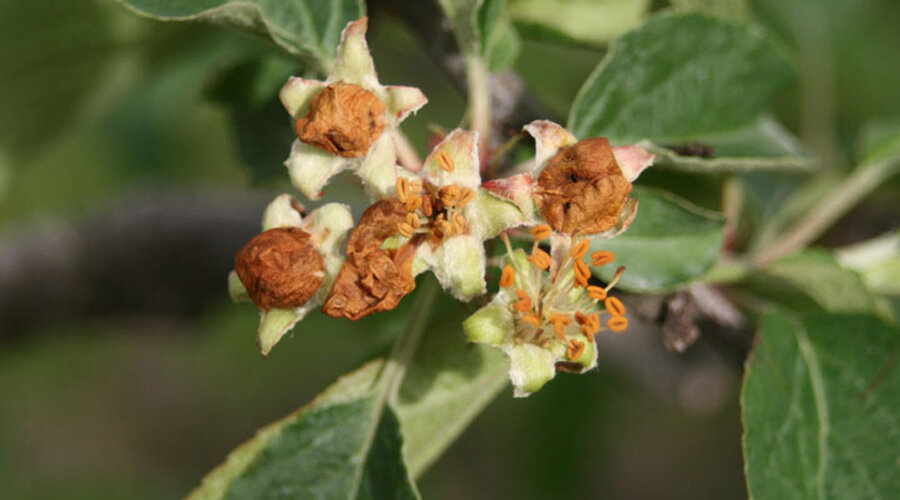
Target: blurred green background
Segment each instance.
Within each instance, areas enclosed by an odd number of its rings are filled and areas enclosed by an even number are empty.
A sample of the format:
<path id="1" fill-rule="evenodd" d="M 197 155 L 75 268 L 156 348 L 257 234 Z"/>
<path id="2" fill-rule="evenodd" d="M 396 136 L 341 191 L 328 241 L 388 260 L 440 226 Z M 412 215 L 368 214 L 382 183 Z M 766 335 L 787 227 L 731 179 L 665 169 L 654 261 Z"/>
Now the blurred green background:
<path id="1" fill-rule="evenodd" d="M 224 282 L 234 250 L 255 233 L 264 202 L 289 188 L 280 164 L 292 141 L 287 119 L 272 94 L 295 66 L 261 41 L 206 25 L 162 23 L 141 19 L 108 0 L 1 0 L 0 5 L 0 447 L 0 498 L 169 498 L 183 496 L 234 447 L 261 426 L 303 405 L 334 378 L 387 349 L 397 318 L 369 318 L 356 325 L 314 315 L 264 361 L 253 344 L 257 315 L 251 306 L 230 304 Z M 425 498 L 744 498 L 738 396 L 741 357 L 705 339 L 683 354 L 667 353 L 651 320 L 603 346 L 600 369 L 581 377 L 563 376 L 532 398 L 514 401 L 506 390 L 418 483 Z M 871 121 L 899 115 L 900 4 L 890 0 L 757 0 L 750 11 L 795 57 L 802 78 L 778 100 L 776 114 L 818 154 L 844 165 L 862 128 Z M 452 128 L 461 120 L 464 99 L 403 24 L 377 7 L 370 7 L 370 43 L 382 82 L 419 86 L 431 102 L 403 125 L 417 146 L 425 147 L 430 123 Z M 526 40 L 515 68 L 554 119 L 561 121 L 582 81 L 602 58 L 603 48 Z M 888 186 L 859 211 L 890 209 L 896 187 Z M 363 200 L 350 178 L 340 180 L 345 200 Z M 809 95 L 825 96 L 814 109 L 803 109 Z M 704 185 L 689 176 L 678 181 Z"/>

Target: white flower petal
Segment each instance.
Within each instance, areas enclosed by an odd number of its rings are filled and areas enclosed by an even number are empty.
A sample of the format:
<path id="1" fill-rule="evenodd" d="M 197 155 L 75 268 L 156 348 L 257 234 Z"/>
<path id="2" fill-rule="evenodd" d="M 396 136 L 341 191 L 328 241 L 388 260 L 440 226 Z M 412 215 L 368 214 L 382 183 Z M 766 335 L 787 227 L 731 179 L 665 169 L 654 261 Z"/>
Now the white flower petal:
<path id="1" fill-rule="evenodd" d="M 349 231 L 353 227 L 354 221 L 349 206 L 341 203 L 328 203 L 311 212 L 303 222 L 301 228 L 312 236 L 318 250 L 324 256 L 331 254 L 338 254 L 341 246 Z"/>
<path id="2" fill-rule="evenodd" d="M 482 241 L 470 235 L 461 235 L 445 239 L 434 251 L 431 257 L 430 266 L 444 289 L 449 291 L 453 296 L 462 301 L 468 301 L 486 291 L 486 284 L 484 276 L 486 259 Z"/>
<path id="3" fill-rule="evenodd" d="M 356 173 L 362 179 L 364 186 L 372 199 L 382 199 L 388 197 L 395 189 L 397 175 L 396 170 L 396 149 L 392 134 L 384 132 L 375 142 L 357 169 Z"/>
<path id="4" fill-rule="evenodd" d="M 378 81 L 373 61 L 365 37 L 367 29 L 367 18 L 363 17 L 347 25 L 344 29 L 334 65 L 328 79 L 328 83 L 340 81 L 359 85 L 371 91 L 382 88 Z"/>
<path id="5" fill-rule="evenodd" d="M 275 228 L 284 227 L 300 227 L 302 220 L 302 215 L 294 208 L 294 204 L 298 203 L 290 194 L 281 194 L 268 204 L 264 212 L 262 224 L 262 230 L 264 231 Z"/>
<path id="6" fill-rule="evenodd" d="M 425 160 L 423 170 L 426 180 L 438 186 L 443 186 L 454 184 L 472 189 L 477 188 L 480 184 L 480 176 L 477 141 L 479 133 L 460 129 L 456 129 L 451 132 L 436 146 Z M 442 168 L 443 159 L 439 162 L 439 158 L 445 158 L 449 163 L 450 171 Z"/>
<path id="7" fill-rule="evenodd" d="M 295 119 L 306 114 L 309 104 L 312 99 L 324 86 L 324 82 L 296 77 L 290 77 L 288 81 L 282 88 L 279 93 L 279 97 L 283 105 L 291 116 Z"/>
<path id="8" fill-rule="evenodd" d="M 228 276 L 228 282 L 229 294 L 233 302 L 247 302 L 251 301 L 246 289 L 235 271 L 231 270 Z"/>
<path id="9" fill-rule="evenodd" d="M 265 358 L 271 350 L 281 339 L 287 333 L 306 315 L 311 308 L 309 303 L 303 307 L 292 309 L 273 309 L 263 312 L 257 334 L 257 342 L 261 352 Z"/>
<path id="10" fill-rule="evenodd" d="M 404 120 L 410 113 L 415 113 L 429 101 L 421 90 L 415 87 L 403 86 L 385 86 L 379 97 L 385 105 L 394 123 L 398 124 Z"/>
<path id="11" fill-rule="evenodd" d="M 472 201 L 463 209 L 467 224 L 472 235 L 481 240 L 492 238 L 508 228 L 529 224 L 532 220 L 513 203 L 502 199 L 479 187 Z"/>
<path id="12" fill-rule="evenodd" d="M 510 360 L 509 378 L 513 385 L 515 397 L 525 397 L 538 390 L 547 382 L 555 376 L 555 356 L 547 350 L 535 345 L 525 342 L 517 345 L 509 343 L 502 348 Z"/>
<path id="13" fill-rule="evenodd" d="M 546 120 L 536 120 L 525 126 L 524 130 L 534 137 L 536 143 L 535 166 L 535 172 L 539 172 L 543 167 L 545 162 L 556 154 L 561 148 L 569 146 L 576 143 L 578 139 L 563 127 L 553 122 Z"/>
<path id="14" fill-rule="evenodd" d="M 337 174 L 347 167 L 351 160 L 334 155 L 302 142 L 296 139 L 293 144 L 289 158 L 285 161 L 285 165 L 288 169 L 292 184 L 309 198 L 314 200 L 322 197 L 322 190 L 330 178 Z"/>
<path id="15" fill-rule="evenodd" d="M 630 145 L 628 146 L 621 146 L 612 148 L 615 159 L 623 174 L 629 182 L 633 182 L 640 175 L 642 171 L 649 167 L 654 163 L 655 155 L 638 145 Z"/>

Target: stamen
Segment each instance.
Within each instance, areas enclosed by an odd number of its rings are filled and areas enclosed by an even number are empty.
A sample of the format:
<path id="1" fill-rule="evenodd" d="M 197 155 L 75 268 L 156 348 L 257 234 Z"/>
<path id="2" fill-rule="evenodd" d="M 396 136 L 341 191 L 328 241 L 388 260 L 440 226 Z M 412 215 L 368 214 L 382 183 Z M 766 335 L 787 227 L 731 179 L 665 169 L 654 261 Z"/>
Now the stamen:
<path id="1" fill-rule="evenodd" d="M 591 265 L 596 267 L 605 265 L 610 263 L 614 261 L 615 257 L 613 252 L 604 250 L 602 251 L 597 251 L 591 254 L 592 263 Z"/>
<path id="2" fill-rule="evenodd" d="M 453 228 L 457 231 L 456 234 L 463 234 L 466 229 L 466 219 L 458 212 L 453 214 L 452 220 Z"/>
<path id="3" fill-rule="evenodd" d="M 586 316 L 582 313 L 580 311 L 576 311 L 574 315 L 575 317 L 576 322 L 580 325 L 582 325 L 586 324 L 587 320 Z"/>
<path id="4" fill-rule="evenodd" d="M 398 177 L 395 183 L 397 194 L 399 201 L 406 203 L 409 197 L 409 180 L 404 177 Z"/>
<path id="5" fill-rule="evenodd" d="M 577 288 L 579 287 L 586 288 L 588 285 L 588 279 L 583 276 L 578 275 L 576 274 L 575 278 L 574 276 L 574 281 L 573 288 Z"/>
<path id="6" fill-rule="evenodd" d="M 553 324 L 556 336 L 561 340 L 565 340 L 563 333 L 565 327 L 573 321 L 568 317 L 563 315 L 557 314 L 552 314 L 549 319 L 549 323 Z"/>
<path id="7" fill-rule="evenodd" d="M 430 196 L 421 196 L 422 202 L 422 210 L 423 214 L 427 217 L 431 217 L 433 213 L 432 201 Z"/>
<path id="8" fill-rule="evenodd" d="M 625 270 L 625 266 L 620 266 L 615 272 L 613 277 L 610 281 L 605 288 L 607 292 L 614 287 L 621 277 Z"/>
<path id="9" fill-rule="evenodd" d="M 454 184 L 440 188 L 438 195 L 441 201 L 444 206 L 455 206 L 456 203 L 460 196 L 460 190 L 458 186 Z"/>
<path id="10" fill-rule="evenodd" d="M 587 265 L 581 260 L 575 260 L 574 265 L 574 269 L 577 282 L 578 281 L 583 282 L 585 287 L 587 286 L 587 280 L 591 277 L 591 272 Z"/>
<path id="11" fill-rule="evenodd" d="M 567 348 L 567 356 L 569 360 L 574 361 L 580 358 L 584 351 L 585 347 L 585 343 L 581 341 L 577 340 L 572 340 L 569 344 Z"/>
<path id="12" fill-rule="evenodd" d="M 513 306 L 515 309 L 521 312 L 532 311 L 532 305 L 531 300 L 526 293 L 522 290 L 516 290 L 516 294 L 519 299 Z"/>
<path id="13" fill-rule="evenodd" d="M 422 198 L 418 196 L 414 196 L 410 195 L 406 201 L 405 206 L 408 212 L 415 212 L 421 207 L 422 203 Z"/>
<path id="14" fill-rule="evenodd" d="M 499 287 L 509 287 L 513 285 L 514 279 L 514 268 L 510 265 L 506 265 L 503 270 L 501 276 L 499 283 Z"/>
<path id="15" fill-rule="evenodd" d="M 602 287 L 596 286 L 588 286 L 587 291 L 589 298 L 597 300 L 602 300 L 606 299 L 607 295 L 606 291 Z"/>
<path id="16" fill-rule="evenodd" d="M 441 169 L 447 172 L 452 172 L 454 169 L 454 164 L 452 159 L 449 154 L 445 151 L 440 151 L 437 156 L 436 160 Z"/>
<path id="17" fill-rule="evenodd" d="M 423 189 L 423 183 L 421 179 L 413 179 L 410 183 L 410 190 L 413 194 L 417 195 L 422 193 Z"/>
<path id="18" fill-rule="evenodd" d="M 575 244 L 570 250 L 569 255 L 574 259 L 580 260 L 586 255 L 589 248 L 589 241 L 585 238 L 583 238 Z"/>
<path id="19" fill-rule="evenodd" d="M 408 213 L 406 216 L 405 221 L 408 224 L 414 229 L 418 228 L 420 224 L 419 218 L 416 214 L 412 213 Z"/>
<path id="20" fill-rule="evenodd" d="M 535 241 L 539 241 L 549 237 L 552 233 L 552 228 L 548 225 L 543 224 L 532 227 L 530 231 Z"/>
<path id="21" fill-rule="evenodd" d="M 625 311 L 625 307 L 619 299 L 615 297 L 609 297 L 604 301 L 604 305 L 607 311 L 613 316 L 620 316 L 624 315 Z"/>
<path id="22" fill-rule="evenodd" d="M 527 258 L 533 265 L 541 270 L 545 270 L 548 269 L 551 263 L 551 258 L 549 254 L 542 250 L 537 248 L 533 250 L 531 255 Z"/>
<path id="23" fill-rule="evenodd" d="M 467 188 L 463 188 L 460 195 L 458 200 L 456 202 L 456 208 L 462 208 L 467 204 L 474 198 L 475 192 L 472 190 Z"/>
<path id="24" fill-rule="evenodd" d="M 398 223 L 397 228 L 398 232 L 403 236 L 409 238 L 413 236 L 414 231 L 413 227 L 408 224 L 404 222 L 400 222 L 402 223 Z"/>
<path id="25" fill-rule="evenodd" d="M 622 316 L 613 316 L 607 320 L 607 327 L 611 330 L 615 332 L 620 332 L 626 329 L 628 325 L 628 321 L 626 317 Z"/>
<path id="26" fill-rule="evenodd" d="M 532 314 L 525 314 L 527 315 L 523 316 L 523 320 L 531 324 L 536 327 L 538 327 L 541 325 L 541 321 L 536 315 Z"/>

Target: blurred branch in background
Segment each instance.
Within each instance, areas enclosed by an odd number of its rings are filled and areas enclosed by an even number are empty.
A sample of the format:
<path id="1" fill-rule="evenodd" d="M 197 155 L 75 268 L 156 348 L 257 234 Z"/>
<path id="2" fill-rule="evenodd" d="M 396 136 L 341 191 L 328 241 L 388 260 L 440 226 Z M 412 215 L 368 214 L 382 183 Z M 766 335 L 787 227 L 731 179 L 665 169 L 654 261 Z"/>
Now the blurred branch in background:
<path id="1" fill-rule="evenodd" d="M 55 322 L 70 321 L 90 315 L 147 313 L 182 316 L 196 314 L 210 304 L 220 302 L 226 295 L 226 277 L 233 265 L 234 251 L 259 230 L 258 216 L 267 201 L 266 197 L 241 191 L 208 189 L 191 192 L 174 190 L 142 193 L 115 200 L 107 210 L 96 215 L 74 220 L 60 220 L 0 235 L 0 339 L 8 340 Z"/>

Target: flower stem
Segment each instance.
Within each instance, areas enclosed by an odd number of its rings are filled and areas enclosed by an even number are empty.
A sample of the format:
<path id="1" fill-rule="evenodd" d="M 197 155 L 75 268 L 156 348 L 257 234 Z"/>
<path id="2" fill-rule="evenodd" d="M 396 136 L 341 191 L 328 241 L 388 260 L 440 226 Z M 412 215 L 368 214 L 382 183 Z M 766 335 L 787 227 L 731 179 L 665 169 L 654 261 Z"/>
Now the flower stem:
<path id="1" fill-rule="evenodd" d="M 487 162 L 483 160 L 487 157 L 491 127 L 490 74 L 485 61 L 479 56 L 475 54 L 468 54 L 465 58 L 468 88 L 468 107 L 467 111 L 471 129 L 479 133 L 479 147 L 482 170 L 487 166 Z"/>
<path id="2" fill-rule="evenodd" d="M 391 402 L 395 400 L 410 362 L 416 351 L 423 334 L 437 296 L 438 288 L 436 281 L 430 277 L 421 285 L 405 326 L 395 343 L 391 353 L 384 366 L 377 382 L 381 387 L 382 400 L 380 406 L 385 402 Z"/>
<path id="3" fill-rule="evenodd" d="M 785 256 L 811 243 L 824 233 L 827 229 L 850 209 L 900 168 L 900 162 L 893 159 L 859 166 L 843 181 L 817 203 L 789 230 L 769 246 L 757 254 L 753 259 L 757 263 L 763 265 L 780 257 Z"/>

